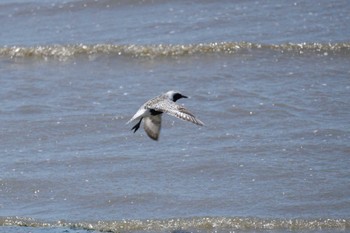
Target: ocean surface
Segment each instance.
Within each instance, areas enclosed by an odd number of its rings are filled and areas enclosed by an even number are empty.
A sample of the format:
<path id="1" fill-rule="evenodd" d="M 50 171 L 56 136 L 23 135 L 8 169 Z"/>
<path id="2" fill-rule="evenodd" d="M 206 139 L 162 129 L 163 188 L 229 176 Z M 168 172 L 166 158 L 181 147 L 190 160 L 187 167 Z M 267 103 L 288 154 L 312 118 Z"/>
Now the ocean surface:
<path id="1" fill-rule="evenodd" d="M 258 1 L 242 0 L 229 1 L 89 0 L 82 1 L 30 0 L 2 0 L 0 7 L 0 233 L 40 233 L 135 232 L 139 233 L 240 232 L 248 233 L 333 232 L 350 232 L 350 2 L 346 0 L 293 1 L 287 0 Z M 142 128 L 134 134 L 126 123 L 145 101 L 169 90 L 176 90 L 191 98 L 178 100 L 206 125 L 201 127 L 164 114 L 159 142 L 150 140 Z"/>

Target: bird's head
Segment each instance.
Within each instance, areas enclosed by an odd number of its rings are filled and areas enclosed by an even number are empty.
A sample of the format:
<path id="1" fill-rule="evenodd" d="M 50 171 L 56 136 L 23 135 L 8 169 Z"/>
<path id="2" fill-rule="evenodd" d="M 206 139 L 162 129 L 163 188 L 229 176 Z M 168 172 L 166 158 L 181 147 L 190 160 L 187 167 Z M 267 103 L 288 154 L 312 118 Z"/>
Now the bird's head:
<path id="1" fill-rule="evenodd" d="M 175 102 L 179 99 L 182 98 L 188 98 L 188 97 L 183 95 L 179 92 L 171 90 L 172 91 L 168 91 L 166 94 L 167 97 L 171 100 Z"/>

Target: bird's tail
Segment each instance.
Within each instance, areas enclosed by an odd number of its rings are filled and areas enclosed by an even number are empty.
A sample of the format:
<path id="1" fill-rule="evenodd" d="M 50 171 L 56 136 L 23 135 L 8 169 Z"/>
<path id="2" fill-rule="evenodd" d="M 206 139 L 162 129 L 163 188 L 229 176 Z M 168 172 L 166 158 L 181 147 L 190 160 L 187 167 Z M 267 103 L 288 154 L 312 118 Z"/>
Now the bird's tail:
<path id="1" fill-rule="evenodd" d="M 135 120 L 132 118 L 127 122 L 126 121 L 126 125 L 132 122 L 133 121 Z"/>

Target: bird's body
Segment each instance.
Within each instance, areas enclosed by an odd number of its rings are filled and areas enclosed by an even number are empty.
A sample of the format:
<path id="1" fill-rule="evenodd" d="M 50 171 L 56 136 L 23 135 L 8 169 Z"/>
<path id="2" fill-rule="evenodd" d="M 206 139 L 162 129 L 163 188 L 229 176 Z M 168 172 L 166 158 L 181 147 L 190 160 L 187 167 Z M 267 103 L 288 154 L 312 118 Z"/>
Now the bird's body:
<path id="1" fill-rule="evenodd" d="M 198 125 L 205 125 L 199 120 L 190 112 L 184 107 L 175 103 L 178 99 L 187 97 L 178 92 L 173 91 L 169 91 L 166 93 L 158 96 L 148 101 L 140 107 L 136 113 L 127 123 L 127 124 L 134 121 L 139 121 L 132 129 L 135 133 L 139 128 L 143 118 L 144 120 L 144 128 L 148 136 L 154 140 L 158 140 L 161 126 L 161 119 L 162 113 L 166 113 L 177 118 L 191 122 Z"/>

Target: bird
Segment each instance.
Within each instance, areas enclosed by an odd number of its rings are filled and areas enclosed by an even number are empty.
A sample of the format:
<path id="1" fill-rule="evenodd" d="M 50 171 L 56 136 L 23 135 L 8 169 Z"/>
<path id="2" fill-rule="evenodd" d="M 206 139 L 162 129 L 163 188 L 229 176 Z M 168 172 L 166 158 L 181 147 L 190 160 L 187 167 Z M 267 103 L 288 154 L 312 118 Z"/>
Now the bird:
<path id="1" fill-rule="evenodd" d="M 139 122 L 130 129 L 134 130 L 134 134 L 139 128 L 143 119 L 144 121 L 144 129 L 148 136 L 152 139 L 157 141 L 159 137 L 161 126 L 161 118 L 163 113 L 176 117 L 183 120 L 188 121 L 200 126 L 204 126 L 204 123 L 197 118 L 187 109 L 181 105 L 174 103 L 178 100 L 182 98 L 189 98 L 177 91 L 171 90 L 170 91 L 155 97 L 149 100 L 142 105 L 135 114 L 126 124 L 128 124 L 134 121 L 138 121 Z"/>

